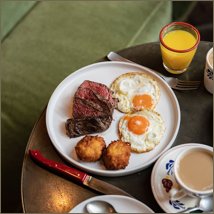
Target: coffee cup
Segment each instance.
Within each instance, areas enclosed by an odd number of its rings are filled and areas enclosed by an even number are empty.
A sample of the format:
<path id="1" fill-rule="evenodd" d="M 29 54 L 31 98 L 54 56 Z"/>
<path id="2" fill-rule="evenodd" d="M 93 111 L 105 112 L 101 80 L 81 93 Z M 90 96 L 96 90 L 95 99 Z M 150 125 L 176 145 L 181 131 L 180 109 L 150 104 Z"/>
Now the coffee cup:
<path id="1" fill-rule="evenodd" d="M 213 48 L 211 48 L 208 52 L 206 56 L 206 63 L 204 73 L 204 85 L 207 90 L 208 91 L 213 94 Z"/>
<path id="2" fill-rule="evenodd" d="M 175 161 L 174 166 L 174 172 L 175 178 L 180 188 L 172 188 L 169 193 L 172 200 L 178 200 L 188 195 L 192 197 L 201 197 L 201 198 L 209 196 L 213 194 L 213 148 L 206 146 L 200 146 L 191 148 L 185 150 L 179 154 Z"/>

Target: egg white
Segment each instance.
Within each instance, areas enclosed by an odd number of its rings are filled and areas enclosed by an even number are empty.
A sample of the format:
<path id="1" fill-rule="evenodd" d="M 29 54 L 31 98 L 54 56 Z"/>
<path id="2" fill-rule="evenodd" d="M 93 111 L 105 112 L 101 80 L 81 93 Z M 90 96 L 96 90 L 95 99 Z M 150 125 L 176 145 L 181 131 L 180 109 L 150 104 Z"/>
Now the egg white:
<path id="1" fill-rule="evenodd" d="M 119 124 L 119 134 L 122 141 L 129 142 L 131 145 L 132 152 L 133 151 L 138 153 L 147 152 L 155 148 L 155 146 L 159 144 L 162 137 L 165 131 L 165 127 L 164 122 L 159 113 L 158 113 L 153 110 L 150 110 L 146 109 L 142 111 L 141 111 L 131 114 L 127 114 L 120 119 Z M 138 135 L 134 133 L 128 129 L 128 120 L 125 119 L 126 116 L 131 117 L 136 116 L 136 115 L 145 117 L 149 122 L 149 126 L 147 130 L 144 134 Z"/>
<path id="2" fill-rule="evenodd" d="M 160 90 L 156 81 L 150 76 L 140 72 L 134 72 L 132 73 L 127 73 L 120 76 L 116 79 L 114 81 L 111 85 L 111 89 L 114 93 L 114 97 L 118 99 L 118 102 L 117 109 L 122 112 L 127 113 L 133 112 L 137 111 L 133 105 L 132 101 L 135 95 L 142 95 L 146 94 L 151 96 L 153 101 L 153 104 L 151 109 L 154 109 L 157 104 L 159 100 L 160 94 Z M 141 110 L 145 107 L 141 107 L 143 108 L 137 110 Z"/>

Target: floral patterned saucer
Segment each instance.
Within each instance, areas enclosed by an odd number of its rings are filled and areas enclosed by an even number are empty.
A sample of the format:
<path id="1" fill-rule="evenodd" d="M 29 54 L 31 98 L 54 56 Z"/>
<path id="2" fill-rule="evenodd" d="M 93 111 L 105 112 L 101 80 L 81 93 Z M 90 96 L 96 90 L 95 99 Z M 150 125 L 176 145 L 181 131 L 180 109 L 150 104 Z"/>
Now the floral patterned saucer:
<path id="1" fill-rule="evenodd" d="M 162 155 L 158 160 L 154 166 L 153 169 L 151 177 L 151 183 L 153 194 L 156 200 L 160 206 L 165 212 L 170 213 L 183 212 L 181 211 L 189 207 L 193 207 L 197 204 L 198 200 L 198 198 L 187 196 L 179 200 L 170 200 L 169 193 L 168 193 L 172 186 L 176 188 L 180 188 L 176 181 L 174 175 L 173 168 L 174 170 L 174 162 L 179 153 L 189 147 L 199 147 L 197 146 L 208 148 L 212 150 L 212 147 L 201 144 L 192 143 L 190 144 L 185 144 L 174 147 L 169 150 Z"/>

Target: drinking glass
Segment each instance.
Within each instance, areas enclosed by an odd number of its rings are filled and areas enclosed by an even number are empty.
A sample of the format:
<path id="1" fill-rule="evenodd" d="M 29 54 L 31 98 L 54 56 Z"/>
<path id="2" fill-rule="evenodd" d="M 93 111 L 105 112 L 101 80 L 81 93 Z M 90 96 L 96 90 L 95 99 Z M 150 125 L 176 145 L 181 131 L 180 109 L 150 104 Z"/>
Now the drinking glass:
<path id="1" fill-rule="evenodd" d="M 169 24 L 165 26 L 164 26 L 160 32 L 159 39 L 160 37 L 160 44 L 163 62 L 163 65 L 168 72 L 175 74 L 179 74 L 185 72 L 190 64 L 194 56 L 200 41 L 200 34 L 198 30 L 193 26 L 190 24 L 183 22 L 173 22 Z"/>

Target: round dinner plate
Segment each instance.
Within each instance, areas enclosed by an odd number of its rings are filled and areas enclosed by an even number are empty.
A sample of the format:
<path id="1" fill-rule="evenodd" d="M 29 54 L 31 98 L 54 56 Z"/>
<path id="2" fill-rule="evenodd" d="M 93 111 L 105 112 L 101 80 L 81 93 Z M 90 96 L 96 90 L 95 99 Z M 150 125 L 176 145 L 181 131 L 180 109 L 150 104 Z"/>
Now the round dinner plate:
<path id="1" fill-rule="evenodd" d="M 128 196 L 114 195 L 105 195 L 101 196 L 97 196 L 84 201 L 79 204 L 70 211 L 70 213 L 87 213 L 86 206 L 89 202 L 96 201 L 105 201 L 109 203 L 114 207 L 118 214 L 119 213 L 154 213 L 150 208 L 141 202 L 133 198 L 127 197 Z"/>
<path id="2" fill-rule="evenodd" d="M 143 68 L 141 66 L 124 62 L 100 62 L 84 67 L 73 73 L 63 80 L 54 91 L 49 101 L 46 114 L 46 123 L 49 136 L 54 146 L 61 156 L 63 157 L 73 165 L 85 171 L 95 174 L 106 176 L 121 176 L 133 173 L 141 170 L 147 167 L 151 164 L 165 151 L 171 147 L 177 135 L 180 124 L 180 108 L 176 97 L 173 91 L 163 79 L 149 69 Z M 160 99 L 155 109 L 162 117 L 164 121 L 166 129 L 160 143 L 150 152 L 138 154 L 136 153 L 131 153 L 131 155 L 128 166 L 124 169 L 118 170 L 107 170 L 101 161 L 93 162 L 83 162 L 76 157 L 75 148 L 77 143 L 83 136 L 75 138 L 69 138 L 66 134 L 65 124 L 66 120 L 72 116 L 72 107 L 73 97 L 79 85 L 85 80 L 89 80 L 102 83 L 109 87 L 112 82 L 119 76 L 129 72 L 143 72 L 148 74 L 156 80 L 160 89 Z M 104 137 L 107 146 L 110 142 L 118 139 L 118 121 L 124 114 L 115 109 L 113 115 L 113 119 L 109 129 L 97 135 Z"/>

